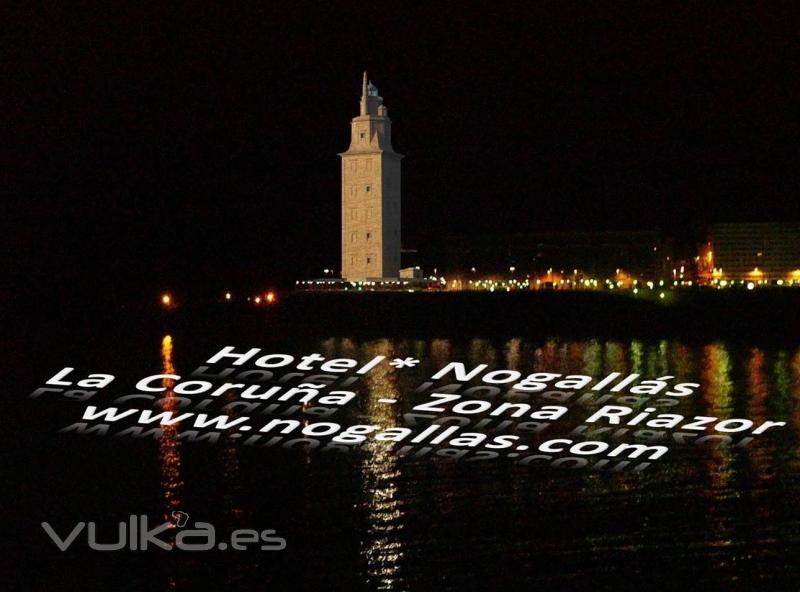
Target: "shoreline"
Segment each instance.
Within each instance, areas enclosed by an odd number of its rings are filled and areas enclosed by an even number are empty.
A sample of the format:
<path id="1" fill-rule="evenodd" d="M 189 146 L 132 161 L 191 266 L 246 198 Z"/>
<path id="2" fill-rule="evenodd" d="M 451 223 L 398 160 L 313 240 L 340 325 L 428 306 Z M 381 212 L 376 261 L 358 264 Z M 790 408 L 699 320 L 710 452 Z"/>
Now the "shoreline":
<path id="1" fill-rule="evenodd" d="M 628 292 L 605 291 L 429 292 L 335 292 L 296 291 L 279 295 L 276 304 L 256 306 L 244 301 L 196 300 L 166 310 L 153 301 L 137 304 L 67 303 L 56 306 L 21 305 L 5 311 L 9 333 L 29 334 L 36 327 L 44 327 L 51 336 L 72 331 L 77 334 L 94 329 L 116 331 L 137 330 L 148 327 L 163 330 L 200 327 L 256 328 L 279 339 L 281 335 L 379 337 L 525 337 L 682 339 L 691 342 L 719 339 L 759 342 L 800 342 L 800 288 L 763 288 L 755 291 L 698 289 L 668 291 L 662 301 L 656 293 L 635 296 Z"/>

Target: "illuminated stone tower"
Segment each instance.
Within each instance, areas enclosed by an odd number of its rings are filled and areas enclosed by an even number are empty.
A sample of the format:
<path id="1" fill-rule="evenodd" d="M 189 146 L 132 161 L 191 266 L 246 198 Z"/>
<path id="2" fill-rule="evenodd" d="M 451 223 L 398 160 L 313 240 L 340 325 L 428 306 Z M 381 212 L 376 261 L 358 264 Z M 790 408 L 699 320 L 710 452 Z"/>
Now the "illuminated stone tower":
<path id="1" fill-rule="evenodd" d="M 391 121 L 377 89 L 367 78 L 364 71 L 360 104 L 360 114 L 351 120 L 351 141 L 348 150 L 340 154 L 342 171 L 342 278 L 353 281 L 398 277 L 400 266 L 400 213 L 401 193 L 400 170 L 402 156 L 393 150 L 391 142 Z"/>

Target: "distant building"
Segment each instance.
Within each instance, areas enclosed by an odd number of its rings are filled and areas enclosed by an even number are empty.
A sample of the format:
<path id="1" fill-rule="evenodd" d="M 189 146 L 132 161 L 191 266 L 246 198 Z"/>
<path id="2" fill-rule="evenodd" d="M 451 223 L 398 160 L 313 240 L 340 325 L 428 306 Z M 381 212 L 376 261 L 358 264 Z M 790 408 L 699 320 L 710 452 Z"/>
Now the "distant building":
<path id="1" fill-rule="evenodd" d="M 448 237 L 425 266 L 436 266 L 450 274 L 476 273 L 480 276 L 510 273 L 512 266 L 517 275 L 554 273 L 602 278 L 614 277 L 622 273 L 633 278 L 671 278 L 673 266 L 671 242 L 658 231 L 593 231 L 589 232 L 536 232 L 521 234 L 493 235 L 469 235 Z"/>
<path id="2" fill-rule="evenodd" d="M 341 238 L 342 266 L 342 278 L 353 281 L 399 278 L 401 242 L 400 232 L 401 220 L 401 155 L 393 150 L 391 140 L 391 121 L 377 89 L 367 78 L 364 72 L 360 105 L 360 114 L 351 120 L 351 142 L 347 151 L 340 154 L 342 169 L 342 234 Z"/>
<path id="3" fill-rule="evenodd" d="M 404 268 L 400 270 L 400 278 L 402 279 L 423 280 L 423 274 L 422 269 L 418 266 L 412 267 Z"/>
<path id="4" fill-rule="evenodd" d="M 710 272 L 712 277 L 728 280 L 761 280 L 769 282 L 780 280 L 800 279 L 800 223 L 742 223 L 740 224 L 718 224 L 711 227 L 707 244 L 702 247 L 698 256 L 706 272 Z"/>

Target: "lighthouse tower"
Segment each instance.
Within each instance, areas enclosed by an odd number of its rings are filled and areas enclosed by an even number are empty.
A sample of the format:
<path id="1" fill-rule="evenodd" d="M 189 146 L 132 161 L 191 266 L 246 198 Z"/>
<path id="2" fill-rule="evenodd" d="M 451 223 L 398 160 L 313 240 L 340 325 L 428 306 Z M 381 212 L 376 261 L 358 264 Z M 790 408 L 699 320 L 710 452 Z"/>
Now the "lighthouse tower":
<path id="1" fill-rule="evenodd" d="M 342 277 L 347 280 L 358 281 L 377 279 L 394 279 L 399 277 L 401 241 L 400 233 L 401 193 L 400 169 L 402 156 L 393 150 L 391 142 L 391 122 L 377 88 L 368 79 L 364 71 L 359 115 L 351 120 L 351 142 L 346 152 L 340 153 L 342 176 L 342 237 Z"/>

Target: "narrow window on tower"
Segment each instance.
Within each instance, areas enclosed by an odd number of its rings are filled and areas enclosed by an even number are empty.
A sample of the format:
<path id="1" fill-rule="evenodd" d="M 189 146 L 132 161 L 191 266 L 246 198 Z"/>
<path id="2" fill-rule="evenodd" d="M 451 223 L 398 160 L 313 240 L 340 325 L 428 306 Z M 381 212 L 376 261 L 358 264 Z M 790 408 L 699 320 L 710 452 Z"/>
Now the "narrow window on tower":
<path id="1" fill-rule="evenodd" d="M 366 136 L 365 132 L 361 132 L 360 134 L 360 138 L 362 141 L 364 140 Z"/>
<path id="2" fill-rule="evenodd" d="M 371 262 L 371 258 L 369 257 L 367 257 L 367 264 L 370 264 Z"/>
<path id="3" fill-rule="evenodd" d="M 370 192 L 371 190 L 371 186 L 369 185 L 367 185 L 365 189 L 366 192 Z"/>
<path id="4" fill-rule="evenodd" d="M 366 239 L 369 240 L 370 240 L 371 236 L 371 234 L 372 233 L 368 232 L 366 234 Z"/>

